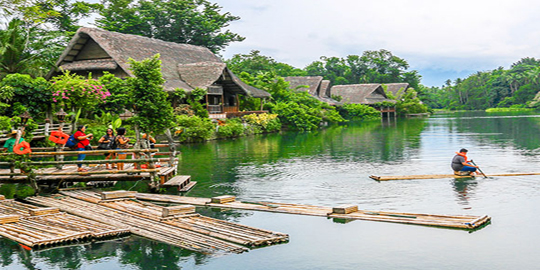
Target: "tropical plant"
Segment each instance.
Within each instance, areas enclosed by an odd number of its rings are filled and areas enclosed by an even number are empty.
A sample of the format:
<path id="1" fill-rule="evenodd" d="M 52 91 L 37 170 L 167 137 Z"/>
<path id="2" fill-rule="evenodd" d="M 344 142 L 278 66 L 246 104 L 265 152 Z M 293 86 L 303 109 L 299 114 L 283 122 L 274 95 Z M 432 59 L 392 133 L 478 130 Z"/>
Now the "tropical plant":
<path id="1" fill-rule="evenodd" d="M 222 13 L 220 6 L 205 0 L 169 0 L 165 1 L 157 0 L 103 0 L 104 7 L 100 12 L 101 18 L 96 20 L 97 26 L 110 31 L 144 36 L 172 42 L 204 46 L 215 52 L 222 50 L 232 42 L 245 40 L 241 36 L 225 29 L 230 23 L 240 18 L 227 12 Z"/>
<path id="2" fill-rule="evenodd" d="M 51 89 L 52 95 L 52 101 L 60 106 L 65 106 L 70 111 L 75 112 L 81 110 L 83 115 L 92 110 L 95 106 L 104 102 L 111 95 L 109 91 L 102 86 L 97 80 L 90 78 L 92 77 L 85 78 L 79 75 L 73 74 L 68 71 L 66 71 L 62 74 L 51 79 L 52 83 Z"/>
<path id="3" fill-rule="evenodd" d="M 171 105 L 167 100 L 167 95 L 163 88 L 164 80 L 161 71 L 161 60 L 159 60 L 159 53 L 151 58 L 140 61 L 129 59 L 131 70 L 135 77 L 129 79 L 130 94 L 130 98 L 135 114 L 130 120 L 141 128 L 141 130 L 147 133 L 152 132 L 156 134 L 160 134 L 166 129 L 173 127 L 175 119 Z"/>
<path id="4" fill-rule="evenodd" d="M 57 43 L 58 34 L 41 30 L 36 26 L 19 19 L 12 19 L 4 29 L 0 29 L 0 77 L 4 77 L 7 74 L 22 73 L 37 76 L 42 76 L 52 68 L 62 49 L 61 45 Z"/>
<path id="5" fill-rule="evenodd" d="M 18 103 L 26 107 L 32 116 L 38 118 L 44 118 L 46 112 L 50 110 L 52 105 L 52 98 L 50 91 L 51 83 L 41 77 L 33 78 L 26 74 L 8 74 L 0 83 L 0 92 L 5 99 L 10 103 L 6 105 L 12 105 Z M 13 107 L 5 112 L 13 115 Z"/>
<path id="6" fill-rule="evenodd" d="M 186 141 L 202 141 L 210 139 L 212 137 L 215 127 L 209 118 L 202 118 L 198 116 L 177 115 L 176 118 L 177 128 L 176 126 L 178 137 L 181 142 Z"/>

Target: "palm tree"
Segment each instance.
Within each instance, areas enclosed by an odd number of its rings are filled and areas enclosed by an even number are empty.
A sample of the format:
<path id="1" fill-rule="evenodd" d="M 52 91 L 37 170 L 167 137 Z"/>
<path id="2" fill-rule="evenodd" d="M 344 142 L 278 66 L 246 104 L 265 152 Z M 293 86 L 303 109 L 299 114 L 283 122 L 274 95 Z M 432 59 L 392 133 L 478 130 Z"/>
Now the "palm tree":
<path id="1" fill-rule="evenodd" d="M 51 68 L 61 51 L 57 37 L 48 32 L 41 31 L 36 27 L 30 25 L 19 19 L 13 19 L 8 24 L 5 30 L 0 30 L 0 78 L 8 74 L 18 73 L 29 74 L 35 76 L 41 76 Z"/>

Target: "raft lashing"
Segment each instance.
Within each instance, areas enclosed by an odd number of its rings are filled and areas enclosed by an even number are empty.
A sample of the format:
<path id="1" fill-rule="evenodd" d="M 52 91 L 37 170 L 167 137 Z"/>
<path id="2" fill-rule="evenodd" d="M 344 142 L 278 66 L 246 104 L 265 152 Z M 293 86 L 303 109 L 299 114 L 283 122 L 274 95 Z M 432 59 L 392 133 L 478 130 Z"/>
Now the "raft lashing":
<path id="1" fill-rule="evenodd" d="M 359 210 L 357 205 L 342 205 L 334 207 L 328 207 L 307 205 L 264 202 L 244 202 L 236 201 L 235 196 L 222 196 L 211 198 L 200 198 L 171 195 L 140 193 L 135 193 L 136 198 L 140 200 L 167 203 L 185 204 L 221 208 L 250 210 L 316 216 L 321 216 L 333 218 L 356 220 L 367 220 L 409 224 L 469 230 L 476 230 L 490 223 L 491 217 L 484 215 L 480 216 L 466 215 L 441 215 L 375 211 Z"/>
<path id="2" fill-rule="evenodd" d="M 27 202 L 48 207 L 55 207 L 70 214 L 105 223 L 111 226 L 128 228 L 131 233 L 168 244 L 203 253 L 240 253 L 248 251 L 250 247 L 263 246 L 287 242 L 290 237 L 286 234 L 260 229 L 203 216 L 195 212 L 195 206 L 182 206 L 164 207 L 149 203 L 144 203 L 135 199 L 136 192 L 120 191 L 98 193 L 91 191 L 64 191 L 58 195 L 47 197 L 40 196 L 27 198 Z"/>
<path id="3" fill-rule="evenodd" d="M 128 228 L 119 228 L 102 223 L 82 218 L 61 212 L 56 208 L 39 208 L 32 205 L 22 203 L 11 200 L 0 200 L 0 235 L 4 237 L 15 241 L 30 248 L 39 249 L 84 242 L 95 241 L 117 237 L 129 234 Z"/>

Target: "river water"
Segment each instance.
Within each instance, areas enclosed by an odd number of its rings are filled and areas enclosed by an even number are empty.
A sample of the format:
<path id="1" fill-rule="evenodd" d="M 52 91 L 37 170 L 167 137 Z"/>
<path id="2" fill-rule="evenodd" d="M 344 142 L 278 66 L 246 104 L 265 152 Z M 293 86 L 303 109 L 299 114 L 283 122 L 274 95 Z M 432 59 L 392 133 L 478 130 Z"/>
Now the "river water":
<path id="1" fill-rule="evenodd" d="M 369 175 L 451 174 L 450 161 L 456 151 L 463 147 L 469 149 L 469 155 L 486 174 L 510 172 L 540 172 L 540 114 L 524 114 L 464 112 L 439 114 L 424 119 L 398 119 L 394 121 L 353 123 L 309 133 L 288 132 L 182 146 L 181 174 L 190 174 L 198 183 L 188 196 L 207 197 L 228 194 L 244 201 L 264 201 L 332 206 L 343 204 L 357 204 L 359 209 L 436 214 L 490 215 L 493 223 L 475 232 L 449 229 L 369 221 L 346 222 L 318 217 L 234 210 L 198 209 L 202 214 L 247 225 L 290 234 L 290 243 L 256 249 L 244 254 L 215 256 L 195 253 L 137 237 L 130 237 L 113 241 L 39 251 L 25 251 L 16 243 L 0 237 L 0 268 L 5 269 L 515 269 L 538 269 L 540 262 L 540 231 L 536 228 L 540 220 L 540 176 L 497 177 L 462 180 L 444 179 L 404 180 L 380 182 L 369 179 Z"/>

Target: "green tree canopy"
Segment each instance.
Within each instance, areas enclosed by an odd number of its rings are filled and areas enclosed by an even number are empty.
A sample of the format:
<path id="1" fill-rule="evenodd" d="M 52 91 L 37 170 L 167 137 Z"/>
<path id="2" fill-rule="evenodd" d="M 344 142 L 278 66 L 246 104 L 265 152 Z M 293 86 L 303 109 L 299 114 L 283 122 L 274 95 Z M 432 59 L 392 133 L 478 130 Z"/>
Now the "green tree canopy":
<path id="1" fill-rule="evenodd" d="M 388 50 L 381 49 L 377 51 L 365 51 L 362 56 L 354 55 L 350 55 L 345 58 L 323 56 L 320 61 L 311 62 L 305 69 L 308 74 L 313 76 L 318 75 L 322 76 L 336 84 L 380 83 L 388 83 L 407 82 L 412 88 L 418 88 L 421 77 L 416 70 L 408 71 L 409 67 L 407 61 L 394 55 Z"/>
<path id="2" fill-rule="evenodd" d="M 140 35 L 172 42 L 197 45 L 206 47 L 215 53 L 226 47 L 229 43 L 244 40 L 241 36 L 228 30 L 224 30 L 230 23 L 240 18 L 227 12 L 221 14 L 221 7 L 205 0 L 103 0 L 104 7 L 100 14 L 102 18 L 96 20 L 96 25 L 104 29 L 122 33 Z"/>
<path id="3" fill-rule="evenodd" d="M 226 61 L 228 68 L 235 73 L 239 74 L 242 72 L 246 72 L 250 74 L 255 74 L 261 72 L 271 72 L 279 76 L 285 77 L 288 76 L 306 76 L 307 72 L 301 69 L 296 68 L 288 64 L 279 62 L 270 57 L 266 56 L 260 54 L 260 51 L 256 50 L 252 50 L 249 54 L 236 54 L 230 59 Z"/>
<path id="4" fill-rule="evenodd" d="M 19 19 L 13 19 L 7 25 L 6 29 L 0 29 L 0 77 L 3 77 L 7 74 L 21 73 L 30 74 L 34 76 L 43 76 L 53 66 L 61 51 L 56 39 L 58 36 L 53 33 L 46 32 L 31 24 Z"/>

